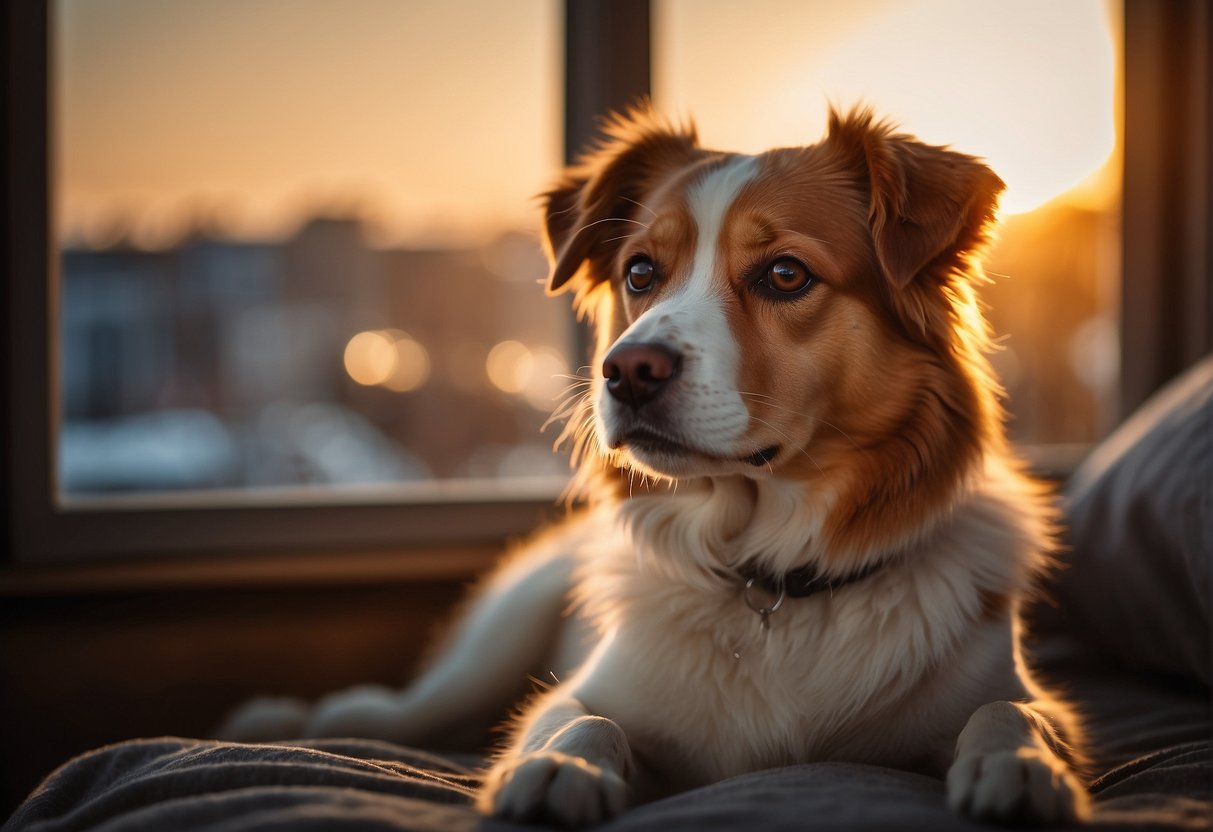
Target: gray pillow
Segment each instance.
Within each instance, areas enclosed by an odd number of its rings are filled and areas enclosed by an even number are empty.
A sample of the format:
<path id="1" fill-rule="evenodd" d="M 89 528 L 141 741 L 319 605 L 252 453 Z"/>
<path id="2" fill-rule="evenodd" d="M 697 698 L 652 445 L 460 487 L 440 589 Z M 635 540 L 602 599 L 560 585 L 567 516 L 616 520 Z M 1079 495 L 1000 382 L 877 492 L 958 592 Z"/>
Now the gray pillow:
<path id="1" fill-rule="evenodd" d="M 1066 489 L 1068 564 L 1055 578 L 1049 590 L 1054 606 L 1044 614 L 1050 630 L 1060 627 L 1125 670 L 1157 672 L 1192 678 L 1209 685 L 1211 680 L 1210 599 L 1213 552 L 1213 356 L 1209 356 L 1164 388 L 1098 447 L 1074 475 Z"/>

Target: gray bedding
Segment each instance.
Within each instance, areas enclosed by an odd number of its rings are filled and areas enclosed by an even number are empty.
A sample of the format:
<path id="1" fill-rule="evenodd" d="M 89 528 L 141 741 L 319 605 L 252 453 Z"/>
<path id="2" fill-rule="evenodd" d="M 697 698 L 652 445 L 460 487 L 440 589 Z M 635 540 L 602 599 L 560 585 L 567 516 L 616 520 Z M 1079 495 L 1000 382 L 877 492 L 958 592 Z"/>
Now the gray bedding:
<path id="1" fill-rule="evenodd" d="M 1033 652 L 1043 672 L 1080 704 L 1095 744 L 1094 829 L 1208 829 L 1213 795 L 1210 708 L 1210 566 L 1213 550 L 1213 361 L 1207 360 L 1155 401 L 1106 443 L 1074 478 L 1067 507 L 1071 529 L 1069 567 L 1055 575 L 1047 600 L 1032 608 Z M 3 832 L 201 830 L 229 832 L 248 830 L 442 830 L 518 828 L 480 818 L 470 806 L 477 760 L 457 760 L 377 742 L 346 740 L 270 746 L 166 738 L 130 741 L 91 752 L 67 763 L 40 785 L 3 828 Z M 872 766 L 820 763 L 751 773 L 633 809 L 601 828 L 605 830 L 954 830 L 986 828 L 951 815 L 945 808 L 941 780 Z"/>
<path id="2" fill-rule="evenodd" d="M 369 741 L 328 741 L 299 746 L 243 745 L 165 738 L 122 743 L 79 757 L 54 774 L 5 825 L 7 830 L 139 832 L 154 830 L 241 832 L 248 830 L 363 830 L 381 832 L 518 828 L 479 817 L 469 805 L 475 777 L 471 768 L 433 755 Z M 947 812 L 941 780 L 879 767 L 837 763 L 822 763 L 755 772 L 633 809 L 602 830 L 814 829 L 819 830 L 959 830 L 984 828 Z M 1095 783 L 1097 829 L 1204 829 L 1209 827 L 1210 764 L 1208 742 L 1188 741 L 1162 747 L 1107 772 Z M 1193 707 L 1190 716 L 1199 723 L 1201 708 Z"/>

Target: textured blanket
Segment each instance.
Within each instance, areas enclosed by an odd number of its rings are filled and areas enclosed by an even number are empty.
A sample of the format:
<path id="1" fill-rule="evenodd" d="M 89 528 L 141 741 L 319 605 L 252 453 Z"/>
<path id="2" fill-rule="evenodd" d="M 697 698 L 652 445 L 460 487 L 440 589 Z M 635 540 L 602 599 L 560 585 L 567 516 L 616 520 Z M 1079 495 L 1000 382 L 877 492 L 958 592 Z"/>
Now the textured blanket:
<path id="1" fill-rule="evenodd" d="M 107 832 L 293 830 L 372 830 L 384 832 L 518 828 L 482 818 L 469 806 L 476 776 L 470 767 L 432 755 L 370 741 L 329 741 L 300 746 L 239 745 L 166 738 L 123 743 L 80 756 L 52 775 L 9 821 L 3 831 L 68 832 L 72 830 L 103 830 Z M 928 777 L 869 766 L 825 763 L 788 767 L 745 775 L 637 808 L 601 828 L 605 830 L 890 830 L 960 830 L 985 828 L 950 814 L 944 806 L 943 782 Z M 1182 742 L 1141 755 L 1103 775 L 1095 784 L 1096 829 L 1206 829 L 1209 825 L 1210 766 L 1208 742 Z M 1184 717 L 1184 702 L 1174 699 L 1166 710 L 1170 732 Z M 1193 701 L 1186 716 L 1199 724 L 1202 710 Z"/>

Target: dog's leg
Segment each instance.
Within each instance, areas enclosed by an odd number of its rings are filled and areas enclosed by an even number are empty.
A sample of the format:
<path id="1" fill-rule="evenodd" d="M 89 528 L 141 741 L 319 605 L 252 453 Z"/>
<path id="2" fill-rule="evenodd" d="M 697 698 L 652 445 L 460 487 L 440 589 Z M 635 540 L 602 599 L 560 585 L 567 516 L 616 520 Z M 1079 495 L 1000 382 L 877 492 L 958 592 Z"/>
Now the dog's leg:
<path id="1" fill-rule="evenodd" d="M 589 715 L 579 701 L 560 694 L 529 716 L 516 737 L 515 746 L 490 769 L 476 803 L 481 812 L 512 821 L 553 823 L 570 829 L 597 824 L 621 812 L 627 804 L 628 782 L 634 767 L 629 746 L 621 727 L 607 718 Z"/>
<path id="2" fill-rule="evenodd" d="M 577 651 L 578 624 L 565 618 L 573 559 L 571 554 L 584 532 L 573 522 L 515 554 L 488 581 L 430 668 L 403 691 L 380 686 L 359 686 L 327 695 L 313 706 L 293 699 L 256 699 L 234 712 L 217 734 L 222 739 L 258 741 L 313 737 L 360 737 L 382 739 L 412 745 L 448 748 L 466 745 L 466 726 L 478 726 L 487 732 L 528 689 L 528 672 L 542 678 L 572 669 L 566 664 Z"/>
<path id="3" fill-rule="evenodd" d="M 329 695 L 316 704 L 305 727 L 308 736 L 370 736 L 412 745 L 450 745 L 451 733 L 470 723 L 481 723 L 483 728 L 502 719 L 511 705 L 527 692 L 528 675 L 569 669 L 541 666 L 552 659 L 562 633 L 573 559 L 559 547 L 543 546 L 518 555 L 491 579 L 429 669 L 403 691 L 369 688 L 358 688 Z"/>
<path id="4" fill-rule="evenodd" d="M 947 774 L 948 805 L 954 810 L 980 819 L 1014 823 L 1043 824 L 1070 823 L 1086 819 L 1089 813 L 1089 796 L 1058 750 L 1063 746 L 1050 722 L 1034 705 L 1001 701 L 984 705 L 973 714 L 958 738 L 955 760 Z"/>

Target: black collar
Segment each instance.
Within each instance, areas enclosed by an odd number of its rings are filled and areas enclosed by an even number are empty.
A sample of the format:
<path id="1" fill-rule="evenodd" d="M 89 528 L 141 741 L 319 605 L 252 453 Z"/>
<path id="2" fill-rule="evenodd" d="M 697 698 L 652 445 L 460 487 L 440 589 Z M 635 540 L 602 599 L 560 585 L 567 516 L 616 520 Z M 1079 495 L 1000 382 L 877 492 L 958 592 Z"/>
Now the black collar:
<path id="1" fill-rule="evenodd" d="M 785 596 L 791 598 L 802 598 L 811 596 L 821 591 L 832 591 L 867 578 L 885 565 L 888 560 L 883 559 L 872 562 L 850 573 L 832 578 L 821 574 L 811 565 L 779 575 L 748 565 L 738 570 L 742 578 L 747 582 L 752 580 L 755 585 L 774 596 Z"/>

